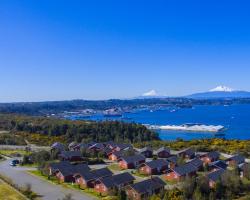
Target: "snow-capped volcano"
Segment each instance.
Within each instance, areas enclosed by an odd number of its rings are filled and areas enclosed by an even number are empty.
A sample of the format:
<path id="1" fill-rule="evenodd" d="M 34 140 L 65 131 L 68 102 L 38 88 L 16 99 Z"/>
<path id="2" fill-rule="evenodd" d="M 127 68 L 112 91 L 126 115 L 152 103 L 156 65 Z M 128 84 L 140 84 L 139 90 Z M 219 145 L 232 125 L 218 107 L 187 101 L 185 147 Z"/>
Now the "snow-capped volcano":
<path id="1" fill-rule="evenodd" d="M 211 92 L 231 92 L 235 91 L 235 90 L 229 87 L 225 86 L 217 86 L 217 87 L 210 90 L 208 91 Z"/>
<path id="2" fill-rule="evenodd" d="M 191 95 L 187 96 L 188 98 L 205 99 L 223 98 L 250 98 L 250 92 L 245 91 L 235 90 L 231 88 L 224 86 L 219 86 L 215 88 L 210 90 L 207 92 L 196 93 Z"/>
<path id="3" fill-rule="evenodd" d="M 155 90 L 151 90 L 143 94 L 142 95 L 142 96 L 147 97 L 153 97 L 158 95 L 156 91 Z"/>

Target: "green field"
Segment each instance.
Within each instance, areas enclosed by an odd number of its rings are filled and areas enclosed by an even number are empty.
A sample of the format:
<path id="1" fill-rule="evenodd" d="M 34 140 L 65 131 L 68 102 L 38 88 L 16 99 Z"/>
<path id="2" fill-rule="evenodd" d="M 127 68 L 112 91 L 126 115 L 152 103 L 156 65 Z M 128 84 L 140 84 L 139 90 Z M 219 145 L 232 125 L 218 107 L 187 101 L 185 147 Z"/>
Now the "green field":
<path id="1" fill-rule="evenodd" d="M 1 154 L 9 157 L 13 157 L 11 156 L 15 154 L 20 154 L 21 156 L 26 155 L 28 155 L 32 152 L 28 152 L 24 150 L 8 150 L 6 149 L 2 150 L 1 148 L 0 153 Z"/>
<path id="2" fill-rule="evenodd" d="M 27 199 L 18 192 L 14 189 L 5 183 L 0 180 L 0 199 L 3 200 L 25 200 Z"/>

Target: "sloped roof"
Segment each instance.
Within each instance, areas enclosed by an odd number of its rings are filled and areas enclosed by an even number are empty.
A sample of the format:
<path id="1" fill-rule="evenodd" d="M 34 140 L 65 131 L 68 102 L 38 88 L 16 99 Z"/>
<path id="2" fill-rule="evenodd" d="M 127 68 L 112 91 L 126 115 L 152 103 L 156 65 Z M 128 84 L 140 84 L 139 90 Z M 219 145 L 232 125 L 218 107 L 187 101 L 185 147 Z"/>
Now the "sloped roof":
<path id="1" fill-rule="evenodd" d="M 224 169 L 224 171 L 227 167 L 228 166 L 225 161 L 219 160 L 211 163 L 209 163 L 210 168 L 211 167 L 215 167 L 217 168 Z"/>
<path id="2" fill-rule="evenodd" d="M 132 148 L 132 145 L 130 144 L 116 144 L 116 147 L 119 147 L 121 150 L 126 149 Z"/>
<path id="3" fill-rule="evenodd" d="M 203 166 L 203 161 L 198 158 L 195 158 L 193 159 L 187 163 L 191 164 L 197 168 L 199 168 Z"/>
<path id="4" fill-rule="evenodd" d="M 70 148 L 74 147 L 78 145 L 79 144 L 75 142 L 71 142 L 68 146 L 68 148 Z"/>
<path id="5" fill-rule="evenodd" d="M 102 169 L 98 169 L 90 171 L 82 171 L 78 173 L 78 172 L 74 174 L 78 174 L 85 179 L 87 181 L 97 179 L 108 176 L 112 176 L 114 174 L 107 168 L 100 168 Z"/>
<path id="6" fill-rule="evenodd" d="M 153 177 L 155 178 L 145 180 L 134 184 L 130 186 L 132 187 L 131 188 L 135 189 L 134 190 L 140 194 L 151 193 L 151 191 L 153 191 L 160 188 L 165 186 L 166 185 L 164 181 L 163 181 L 158 177 Z"/>
<path id="7" fill-rule="evenodd" d="M 116 151 L 112 153 L 114 155 L 119 158 L 123 156 L 124 154 L 124 152 L 122 151 Z"/>
<path id="8" fill-rule="evenodd" d="M 220 169 L 213 172 L 209 172 L 211 173 L 207 174 L 208 179 L 214 181 L 215 182 L 219 180 L 222 175 L 225 171 L 226 170 Z"/>
<path id="9" fill-rule="evenodd" d="M 99 149 L 103 149 L 106 147 L 101 143 L 96 143 L 94 144 L 89 147 L 90 149 L 95 147 L 95 148 Z"/>
<path id="10" fill-rule="evenodd" d="M 62 156 L 66 158 L 77 157 L 81 157 L 82 156 L 80 151 L 62 151 L 60 154 L 60 156 Z"/>
<path id="11" fill-rule="evenodd" d="M 57 149 L 63 151 L 65 150 L 65 148 L 63 144 L 58 142 L 54 142 L 56 143 L 52 144 L 51 148 L 53 149 Z"/>
<path id="12" fill-rule="evenodd" d="M 140 161 L 145 160 L 145 157 L 143 155 L 139 154 L 136 155 L 124 157 L 120 158 L 123 160 L 128 163 L 132 163 Z"/>
<path id="13" fill-rule="evenodd" d="M 168 162 L 166 160 L 160 159 L 156 159 L 158 160 L 153 160 L 149 162 L 144 163 L 144 165 L 146 165 L 150 167 L 152 169 L 156 168 L 160 168 L 164 166 L 168 166 Z"/>
<path id="14" fill-rule="evenodd" d="M 185 164 L 174 168 L 173 171 L 175 171 L 179 176 L 183 176 L 189 174 L 193 172 L 196 172 L 198 170 L 197 167 L 196 167 L 193 165 L 189 163 L 187 163 Z"/>
<path id="15" fill-rule="evenodd" d="M 179 154 L 183 154 L 183 153 L 189 156 L 191 156 L 195 154 L 195 151 L 191 148 L 187 148 L 189 149 L 185 149 L 179 152 Z"/>
<path id="16" fill-rule="evenodd" d="M 109 176 L 113 175 L 112 171 L 111 171 L 107 168 L 100 168 L 102 169 L 97 169 L 92 171 L 92 173 L 94 173 L 98 178 L 101 177 Z"/>
<path id="17" fill-rule="evenodd" d="M 112 153 L 112 149 L 107 146 L 103 149 L 103 151 L 105 154 L 109 154 Z"/>
<path id="18" fill-rule="evenodd" d="M 166 152 L 170 153 L 170 148 L 164 147 L 162 147 L 160 148 L 155 151 L 157 154 L 163 151 L 168 151 Z"/>
<path id="19" fill-rule="evenodd" d="M 171 156 L 166 159 L 166 160 L 175 164 L 177 163 L 178 159 L 178 157 L 176 156 Z"/>
<path id="20" fill-rule="evenodd" d="M 123 184 L 129 183 L 135 180 L 135 179 L 130 173 L 126 172 L 124 173 L 123 173 L 115 175 L 109 177 L 101 178 L 99 181 L 103 183 L 107 188 L 110 188 L 115 186 L 118 187 Z"/>
<path id="21" fill-rule="evenodd" d="M 68 164 L 61 164 L 63 165 L 59 165 L 59 167 L 54 168 L 55 172 L 57 170 L 59 170 L 63 176 L 65 176 L 72 175 L 76 173 L 89 172 L 90 169 L 87 164 L 80 164 L 76 165 Z"/>
<path id="22" fill-rule="evenodd" d="M 148 151 L 153 151 L 151 147 L 145 147 L 141 149 L 140 149 L 139 153 L 140 151 L 140 153 Z"/>
<path id="23" fill-rule="evenodd" d="M 218 159 L 220 155 L 217 151 L 214 151 L 210 152 L 204 155 L 211 159 Z"/>
<path id="24" fill-rule="evenodd" d="M 244 156 L 237 154 L 239 155 L 235 155 L 231 157 L 228 159 L 229 161 L 232 160 L 236 162 L 238 164 L 244 163 L 245 161 L 245 157 L 242 157 Z"/>
<path id="25" fill-rule="evenodd" d="M 54 163 L 50 163 L 49 165 L 52 171 L 53 172 L 57 170 L 63 168 L 61 167 L 71 166 L 70 162 L 68 161 L 60 161 L 62 162 Z"/>

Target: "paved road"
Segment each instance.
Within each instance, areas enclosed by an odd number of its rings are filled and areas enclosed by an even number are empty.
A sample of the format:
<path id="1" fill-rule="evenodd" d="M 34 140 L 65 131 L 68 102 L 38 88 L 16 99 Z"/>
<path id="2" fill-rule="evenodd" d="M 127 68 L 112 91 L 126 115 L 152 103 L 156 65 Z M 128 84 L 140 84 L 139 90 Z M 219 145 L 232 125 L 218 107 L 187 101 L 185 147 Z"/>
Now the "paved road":
<path id="1" fill-rule="evenodd" d="M 9 166 L 10 159 L 7 159 L 7 160 L 0 162 L 0 173 L 10 178 L 17 184 L 20 186 L 25 186 L 26 183 L 30 183 L 32 186 L 32 190 L 38 194 L 39 195 L 41 195 L 41 199 L 46 200 L 55 200 L 62 199 L 65 195 L 66 194 L 72 194 L 74 200 L 92 200 L 96 198 L 92 197 L 91 197 L 79 191 L 68 189 L 59 185 L 56 185 L 36 177 L 27 173 L 28 168 L 16 167 L 13 167 Z"/>

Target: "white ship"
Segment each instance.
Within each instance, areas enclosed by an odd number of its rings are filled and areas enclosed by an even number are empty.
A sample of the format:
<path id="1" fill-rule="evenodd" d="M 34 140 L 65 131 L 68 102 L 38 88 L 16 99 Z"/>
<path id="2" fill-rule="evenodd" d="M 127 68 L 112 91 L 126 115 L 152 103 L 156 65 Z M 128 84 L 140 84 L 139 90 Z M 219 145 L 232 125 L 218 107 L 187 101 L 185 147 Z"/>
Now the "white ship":
<path id="1" fill-rule="evenodd" d="M 178 125 L 146 125 L 149 129 L 160 130 L 167 130 L 184 131 L 201 132 L 214 132 L 214 133 L 222 131 L 226 128 L 225 127 L 220 125 L 207 125 L 195 123 L 186 123 L 188 124 Z"/>

